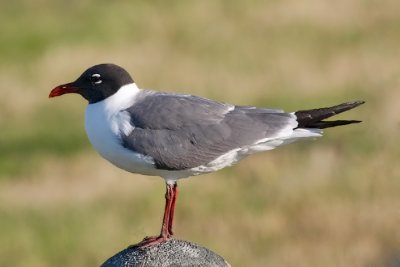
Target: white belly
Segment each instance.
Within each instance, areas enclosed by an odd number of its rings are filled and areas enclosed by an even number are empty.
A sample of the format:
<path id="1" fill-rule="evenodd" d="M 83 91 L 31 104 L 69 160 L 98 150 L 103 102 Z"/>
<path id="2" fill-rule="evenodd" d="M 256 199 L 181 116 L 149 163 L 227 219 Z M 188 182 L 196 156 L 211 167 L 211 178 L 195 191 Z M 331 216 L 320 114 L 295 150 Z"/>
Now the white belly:
<path id="1" fill-rule="evenodd" d="M 88 105 L 85 116 L 85 126 L 86 132 L 91 143 L 98 152 L 103 157 L 118 167 L 133 173 L 139 173 L 149 175 L 156 175 L 153 161 L 151 158 L 129 150 L 122 146 L 121 142 L 118 136 L 120 131 L 127 133 L 127 134 L 134 129 L 129 123 L 129 118 L 124 114 L 120 112 L 113 113 L 107 112 L 102 101 L 98 103 Z"/>

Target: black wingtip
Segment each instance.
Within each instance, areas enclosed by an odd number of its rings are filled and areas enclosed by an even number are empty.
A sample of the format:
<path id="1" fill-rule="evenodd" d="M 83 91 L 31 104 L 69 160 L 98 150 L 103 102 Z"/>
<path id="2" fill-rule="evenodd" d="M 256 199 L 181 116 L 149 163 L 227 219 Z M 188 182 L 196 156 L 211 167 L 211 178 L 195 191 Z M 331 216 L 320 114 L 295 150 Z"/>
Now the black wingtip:
<path id="1" fill-rule="evenodd" d="M 327 117 L 329 117 L 343 112 L 357 107 L 365 103 L 365 101 L 359 100 L 355 100 L 357 101 L 346 102 L 341 104 L 326 108 L 319 109 L 319 110 L 330 111 L 334 113 Z M 328 113 L 325 114 L 328 115 Z"/>
<path id="2" fill-rule="evenodd" d="M 365 101 L 361 100 L 354 100 L 356 101 L 347 102 L 340 105 L 344 105 L 351 106 L 353 108 L 361 105 L 365 103 Z"/>
<path id="3" fill-rule="evenodd" d="M 352 109 L 358 107 L 366 102 L 361 100 L 357 100 L 355 101 L 347 102 L 337 105 L 331 107 L 314 109 L 308 110 L 303 110 L 295 112 L 296 117 L 299 124 L 297 128 L 319 128 L 319 129 L 338 126 L 356 123 L 360 123 L 362 121 L 354 120 L 348 120 L 326 121 L 323 120 L 333 116 Z"/>

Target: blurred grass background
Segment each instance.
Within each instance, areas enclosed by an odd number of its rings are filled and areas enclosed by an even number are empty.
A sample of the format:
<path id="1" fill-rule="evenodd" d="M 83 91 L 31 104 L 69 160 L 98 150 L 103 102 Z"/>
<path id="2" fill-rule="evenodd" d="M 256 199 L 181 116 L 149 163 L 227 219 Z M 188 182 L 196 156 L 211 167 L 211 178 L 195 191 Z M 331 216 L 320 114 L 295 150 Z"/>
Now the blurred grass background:
<path id="1" fill-rule="evenodd" d="M 177 237 L 202 244 L 221 254 L 234 266 L 400 266 L 400 147 L 398 141 L 400 129 L 400 4 L 395 0 L 349 0 L 327 1 L 311 0 L 255 1 L 98 1 L 0 0 L 0 21 L 0 266 L 96 266 L 121 249 L 159 231 L 163 206 L 164 185 L 162 180 L 123 172 L 100 158 L 87 142 L 83 127 L 83 114 L 86 104 L 78 95 L 48 100 L 47 95 L 55 85 L 73 80 L 86 68 L 97 63 L 112 62 L 126 67 L 140 87 L 194 94 L 237 104 L 284 108 L 289 111 L 335 104 L 354 99 L 366 100 L 367 104 L 340 117 L 363 120 L 363 124 L 326 130 L 325 137 L 316 141 L 298 143 L 267 153 L 252 156 L 232 168 L 180 182 L 181 193 L 177 209 L 175 230 Z"/>

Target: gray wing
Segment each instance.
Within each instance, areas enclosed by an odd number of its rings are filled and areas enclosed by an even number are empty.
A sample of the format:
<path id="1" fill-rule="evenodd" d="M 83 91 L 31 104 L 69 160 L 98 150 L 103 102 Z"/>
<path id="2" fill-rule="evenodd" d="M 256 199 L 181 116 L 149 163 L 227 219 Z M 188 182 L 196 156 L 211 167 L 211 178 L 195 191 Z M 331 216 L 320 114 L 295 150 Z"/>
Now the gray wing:
<path id="1" fill-rule="evenodd" d="M 122 136 L 122 142 L 124 146 L 139 153 L 152 157 L 157 168 L 169 170 L 184 170 L 204 165 L 233 149 L 254 144 L 260 140 L 274 136 L 282 130 L 293 124 L 293 115 L 277 110 L 235 106 L 217 102 L 202 98 L 193 96 L 152 93 L 135 102 L 133 106 L 127 109 L 131 117 L 131 123 L 135 128 L 130 134 Z"/>

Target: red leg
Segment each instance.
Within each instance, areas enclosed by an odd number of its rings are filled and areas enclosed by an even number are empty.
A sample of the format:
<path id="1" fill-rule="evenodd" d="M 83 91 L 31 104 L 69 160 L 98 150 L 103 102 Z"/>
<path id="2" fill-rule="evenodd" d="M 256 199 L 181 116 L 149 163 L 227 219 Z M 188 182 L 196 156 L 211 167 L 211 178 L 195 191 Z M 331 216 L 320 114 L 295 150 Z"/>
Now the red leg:
<path id="1" fill-rule="evenodd" d="M 147 237 L 135 246 L 140 246 L 144 247 L 158 244 L 168 239 L 173 235 L 172 228 L 174 213 L 177 194 L 177 185 L 175 181 L 173 184 L 166 183 L 166 191 L 165 198 L 166 200 L 162 226 L 161 228 L 161 232 L 159 236 L 151 237 Z"/>
<path id="2" fill-rule="evenodd" d="M 173 236 L 173 232 L 172 228 L 173 226 L 174 214 L 175 210 L 176 202 L 178 195 L 178 190 L 177 183 L 174 183 L 172 189 L 172 200 L 170 212 L 169 219 L 168 230 L 168 234 L 171 236 Z"/>
<path id="3" fill-rule="evenodd" d="M 171 212 L 173 212 L 174 198 L 175 200 L 174 192 L 174 188 L 176 185 L 176 183 L 172 184 L 172 185 L 167 183 L 166 186 L 166 191 L 165 198 L 166 200 L 164 214 L 162 226 L 160 236 L 168 238 L 170 235 L 169 230 L 171 226 L 170 227 L 171 217 Z M 173 213 L 172 216 L 173 218 Z"/>

